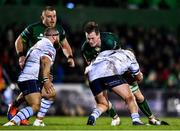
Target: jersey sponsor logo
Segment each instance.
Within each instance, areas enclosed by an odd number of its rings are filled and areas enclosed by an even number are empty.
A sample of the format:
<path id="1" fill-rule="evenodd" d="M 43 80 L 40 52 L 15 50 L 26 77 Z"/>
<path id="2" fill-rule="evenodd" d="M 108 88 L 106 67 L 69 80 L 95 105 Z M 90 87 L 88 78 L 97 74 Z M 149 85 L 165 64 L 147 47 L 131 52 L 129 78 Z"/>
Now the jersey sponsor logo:
<path id="1" fill-rule="evenodd" d="M 101 48 L 99 47 L 95 47 L 95 51 L 98 52 L 100 52 Z"/>
<path id="2" fill-rule="evenodd" d="M 41 32 L 37 38 L 40 40 L 43 38 L 43 34 Z"/>

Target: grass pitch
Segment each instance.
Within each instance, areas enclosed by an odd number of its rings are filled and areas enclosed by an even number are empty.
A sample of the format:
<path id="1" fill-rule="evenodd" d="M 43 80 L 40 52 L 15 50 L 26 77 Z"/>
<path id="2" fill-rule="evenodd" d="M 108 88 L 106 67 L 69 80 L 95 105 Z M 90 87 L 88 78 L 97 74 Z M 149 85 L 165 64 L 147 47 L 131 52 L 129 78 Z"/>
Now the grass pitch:
<path id="1" fill-rule="evenodd" d="M 160 118 L 165 121 L 166 121 L 171 125 L 167 126 L 154 126 L 150 125 L 140 126 L 132 126 L 130 117 L 121 117 L 121 125 L 114 127 L 110 126 L 111 120 L 111 118 L 107 117 L 101 117 L 96 121 L 96 125 L 94 126 L 92 126 L 86 125 L 87 119 L 87 117 L 64 117 L 60 116 L 54 117 L 46 117 L 44 121 L 46 125 L 45 127 L 33 127 L 32 124 L 35 118 L 36 117 L 31 118 L 30 121 L 31 125 L 29 126 L 19 126 L 3 127 L 2 125 L 7 122 L 7 118 L 3 116 L 4 117 L 0 116 L 0 130 L 180 130 L 180 118 Z M 142 121 L 147 123 L 147 119 L 146 118 L 142 118 Z"/>

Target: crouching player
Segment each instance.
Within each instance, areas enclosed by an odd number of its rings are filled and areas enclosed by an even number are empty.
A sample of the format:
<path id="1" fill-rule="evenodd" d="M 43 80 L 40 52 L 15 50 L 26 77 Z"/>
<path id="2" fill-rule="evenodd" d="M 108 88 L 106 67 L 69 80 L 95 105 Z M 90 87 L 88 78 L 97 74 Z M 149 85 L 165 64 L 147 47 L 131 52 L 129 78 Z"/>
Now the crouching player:
<path id="1" fill-rule="evenodd" d="M 25 99 L 28 105 L 17 112 L 17 113 L 10 121 L 3 125 L 6 126 L 10 126 L 19 125 L 21 121 L 30 117 L 35 113 L 39 111 L 41 103 L 41 90 L 43 86 L 42 94 L 46 94 L 48 96 L 55 96 L 55 90 L 52 83 L 50 79 L 50 69 L 55 59 L 56 51 L 55 47 L 57 46 L 55 45 L 59 45 L 59 32 L 54 28 L 49 27 L 45 30 L 44 35 L 45 37 L 41 40 L 36 43 L 27 53 L 25 65 L 18 79 L 18 85 L 21 92 L 22 92 Z M 39 76 L 41 76 L 43 81 L 43 85 L 41 85 Z"/>

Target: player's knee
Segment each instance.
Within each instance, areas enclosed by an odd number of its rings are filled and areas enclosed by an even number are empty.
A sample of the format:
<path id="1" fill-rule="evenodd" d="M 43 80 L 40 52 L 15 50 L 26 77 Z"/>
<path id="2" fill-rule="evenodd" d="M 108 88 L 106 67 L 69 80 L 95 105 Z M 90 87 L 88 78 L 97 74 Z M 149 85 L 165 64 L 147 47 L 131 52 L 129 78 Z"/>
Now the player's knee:
<path id="1" fill-rule="evenodd" d="M 129 95 L 125 97 L 125 101 L 128 103 L 133 101 L 134 100 L 134 96 L 133 95 Z"/>

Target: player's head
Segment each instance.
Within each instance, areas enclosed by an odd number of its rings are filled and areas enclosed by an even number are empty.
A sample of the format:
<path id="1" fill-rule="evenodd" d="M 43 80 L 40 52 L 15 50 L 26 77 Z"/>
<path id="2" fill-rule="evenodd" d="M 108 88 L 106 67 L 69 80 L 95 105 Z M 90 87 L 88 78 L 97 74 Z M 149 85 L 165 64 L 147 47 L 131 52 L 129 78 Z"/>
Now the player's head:
<path id="1" fill-rule="evenodd" d="M 47 27 L 55 27 L 57 21 L 56 10 L 51 6 L 46 6 L 42 11 L 41 20 L 42 18 L 42 23 Z"/>
<path id="2" fill-rule="evenodd" d="M 84 27 L 84 30 L 86 38 L 86 40 L 90 45 L 91 47 L 95 47 L 99 45 L 101 41 L 100 38 L 100 32 L 98 26 L 98 24 L 93 21 L 88 22 Z"/>
<path id="3" fill-rule="evenodd" d="M 59 33 L 57 29 L 53 27 L 49 27 L 45 29 L 44 36 L 50 40 L 54 45 L 55 48 L 59 47 Z"/>

